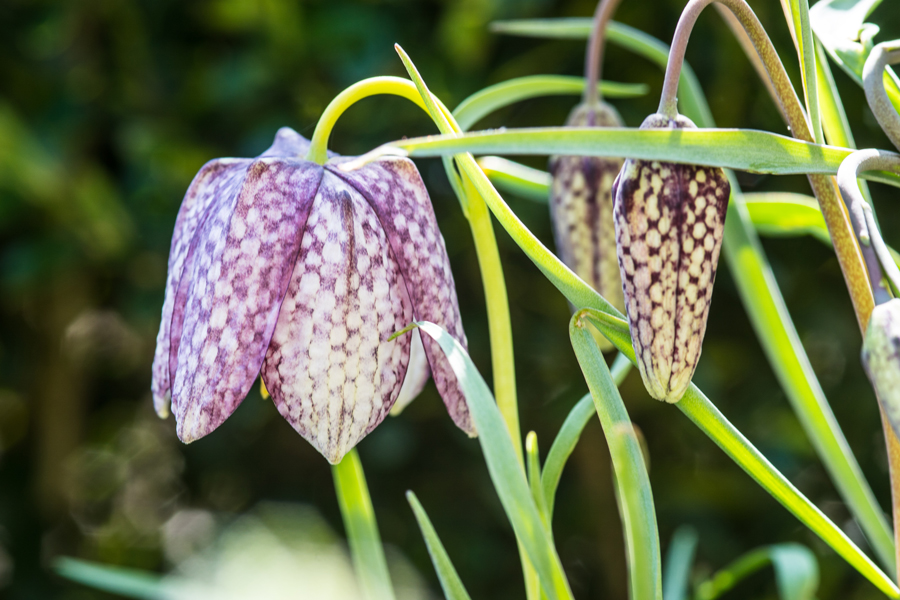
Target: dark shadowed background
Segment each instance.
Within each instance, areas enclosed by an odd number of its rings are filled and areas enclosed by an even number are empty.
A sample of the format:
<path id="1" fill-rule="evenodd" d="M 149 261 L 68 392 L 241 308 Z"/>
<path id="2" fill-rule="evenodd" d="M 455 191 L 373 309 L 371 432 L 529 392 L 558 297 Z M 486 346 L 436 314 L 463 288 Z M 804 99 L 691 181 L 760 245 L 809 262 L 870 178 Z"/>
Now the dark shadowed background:
<path id="1" fill-rule="evenodd" d="M 404 46 L 435 93 L 451 107 L 483 86 L 520 75 L 581 73 L 584 44 L 496 37 L 486 29 L 491 19 L 591 15 L 593 2 L 539 0 L 385 1 L 93 0 L 74 2 L 3 0 L 0 4 L 0 598 L 107 598 L 54 576 L 49 565 L 61 554 L 166 573 L 178 559 L 178 544 L 204 544 L 204 523 L 226 521 L 266 500 L 311 505 L 343 536 L 329 465 L 254 391 L 219 431 L 186 447 L 176 439 L 173 420 L 159 421 L 152 412 L 149 385 L 172 227 L 185 189 L 202 163 L 219 156 L 255 156 L 269 145 L 278 127 L 288 125 L 309 137 L 324 106 L 343 88 L 366 76 L 405 74 L 392 44 Z M 473 598 L 523 598 L 516 545 L 477 445 L 453 426 L 431 384 L 400 418 L 389 418 L 359 446 L 384 541 L 414 565 L 435 598 L 441 592 L 404 493 L 409 488 L 419 494 Z M 630 413 L 646 438 L 663 548 L 678 525 L 691 524 L 701 535 L 696 573 L 710 572 L 758 545 L 796 540 L 813 548 L 823 569 L 819 598 L 876 598 L 879 593 L 773 500 L 674 408 L 651 400 L 634 371 L 621 388 Z M 789 407 L 747 320 L 727 267 L 721 266 L 696 382 L 781 471 L 864 548 L 868 548 Z M 888 506 L 887 468 L 876 403 L 859 363 L 860 338 L 833 251 L 813 238 L 769 239 L 763 244 L 823 388 L 882 506 Z M 568 305 L 506 236 L 498 229 L 512 311 L 523 432 L 535 430 L 545 453 L 571 406 L 586 390 L 567 338 Z M 596 420 L 587 429 L 561 481 L 554 528 L 559 551 L 577 598 L 626 598 L 625 558 L 606 445 Z M 736 41 L 714 11 L 707 11 L 692 36 L 688 51 L 719 126 L 787 130 Z M 437 159 L 418 162 L 431 193 L 452 261 L 472 356 L 489 381 L 490 369 L 483 295 L 470 233 Z M 336 126 L 330 149 L 355 155 L 392 139 L 435 131 L 425 113 L 400 98 L 373 98 L 350 109 Z M 637 126 L 658 103 L 662 74 L 656 66 L 613 46 L 606 52 L 605 78 L 651 85 L 648 97 L 614 102 L 629 126 Z M 616 18 L 669 42 L 682 4 L 679 0 L 625 0 Z M 576 97 L 529 100 L 484 119 L 484 127 L 562 124 Z M 888 147 L 854 82 L 834 69 L 859 146 Z M 796 82 L 800 80 L 793 49 L 778 0 L 751 1 Z M 509 203 L 541 239 L 551 242 L 547 207 L 510 196 Z M 888 242 L 900 243 L 900 211 L 885 188 L 872 186 Z M 809 191 L 805 178 L 738 175 L 745 190 Z M 765 570 L 730 595 L 734 598 L 774 598 L 773 573 Z M 887 39 L 900 36 L 900 10 L 889 0 L 873 15 Z"/>

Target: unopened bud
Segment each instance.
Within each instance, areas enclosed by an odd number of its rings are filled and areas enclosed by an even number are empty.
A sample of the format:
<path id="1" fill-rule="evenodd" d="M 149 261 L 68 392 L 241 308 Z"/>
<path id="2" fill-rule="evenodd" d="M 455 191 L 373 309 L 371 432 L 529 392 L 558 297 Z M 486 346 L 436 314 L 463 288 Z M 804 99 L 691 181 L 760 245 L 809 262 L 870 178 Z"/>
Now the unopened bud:
<path id="1" fill-rule="evenodd" d="M 550 195 L 550 205 L 555 241 L 561 260 L 621 312 L 625 309 L 616 251 L 615 231 L 613 217 L 612 185 L 623 163 L 623 159 L 591 156 L 551 156 L 550 171 L 553 177 Z M 580 104 L 571 113 L 565 125 L 573 127 L 622 127 L 622 121 L 614 108 L 604 102 L 592 105 Z M 596 336 L 603 350 L 611 349 L 612 345 L 603 336 Z"/>
<path id="2" fill-rule="evenodd" d="M 628 319 L 639 369 L 648 392 L 655 398 L 673 403 L 679 401 L 687 389 L 699 359 L 722 239 L 730 186 L 722 168 L 629 159 L 625 163 L 613 189 L 617 249 Z M 696 128 L 690 120 L 680 116 L 674 119 L 655 113 L 645 120 L 640 129 L 679 128 Z"/>
<path id="3" fill-rule="evenodd" d="M 865 335 L 862 352 L 862 362 L 885 413 L 895 432 L 900 436 L 900 299 L 895 298 L 877 306 L 873 309 Z"/>

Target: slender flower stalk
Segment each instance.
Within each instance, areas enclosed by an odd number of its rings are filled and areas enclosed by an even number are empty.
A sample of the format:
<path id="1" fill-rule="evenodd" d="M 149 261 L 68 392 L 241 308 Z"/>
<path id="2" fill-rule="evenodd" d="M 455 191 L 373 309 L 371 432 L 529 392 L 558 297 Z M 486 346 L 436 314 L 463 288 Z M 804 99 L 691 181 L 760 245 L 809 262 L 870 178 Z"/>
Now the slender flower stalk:
<path id="1" fill-rule="evenodd" d="M 888 65 L 900 63 L 900 39 L 875 45 L 864 64 L 863 75 L 864 87 L 867 101 L 880 126 L 896 148 L 900 149 L 900 115 L 891 103 L 884 86 L 884 70 Z"/>
<path id="2" fill-rule="evenodd" d="M 891 297 L 889 288 L 885 284 L 883 274 L 886 274 L 896 287 L 900 288 L 900 272 L 879 232 L 870 206 L 862 196 L 858 183 L 858 177 L 862 172 L 872 170 L 900 170 L 900 158 L 896 154 L 873 149 L 867 149 L 853 153 L 842 162 L 837 175 L 837 181 L 848 208 L 868 270 L 876 304 L 887 302 Z"/>
<path id="3" fill-rule="evenodd" d="M 621 0 L 602 0 L 598 4 L 593 19 L 593 25 L 586 51 L 585 70 L 585 87 L 583 95 L 583 104 L 590 106 L 602 102 L 602 96 L 598 88 L 598 84 L 601 78 L 603 58 L 605 47 L 606 31 L 610 21 Z"/>

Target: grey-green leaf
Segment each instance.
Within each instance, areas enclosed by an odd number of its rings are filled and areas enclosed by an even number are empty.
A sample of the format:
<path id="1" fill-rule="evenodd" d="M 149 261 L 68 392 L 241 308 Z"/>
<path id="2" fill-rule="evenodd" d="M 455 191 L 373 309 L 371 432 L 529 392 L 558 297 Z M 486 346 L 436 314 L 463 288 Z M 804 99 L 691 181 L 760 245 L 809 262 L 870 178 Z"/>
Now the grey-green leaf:
<path id="1" fill-rule="evenodd" d="M 436 571 L 443 591 L 447 600 L 470 600 L 470 597 L 462 582 L 426 512 L 413 492 L 408 490 L 406 497 L 413 511 L 425 541 L 430 556 Z"/>

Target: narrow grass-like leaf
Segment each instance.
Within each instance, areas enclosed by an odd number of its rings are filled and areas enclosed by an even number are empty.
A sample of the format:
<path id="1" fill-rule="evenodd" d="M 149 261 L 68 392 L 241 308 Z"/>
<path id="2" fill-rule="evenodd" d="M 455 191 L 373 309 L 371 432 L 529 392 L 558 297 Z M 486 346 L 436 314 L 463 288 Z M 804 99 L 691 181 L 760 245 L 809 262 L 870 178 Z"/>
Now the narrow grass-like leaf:
<path id="1" fill-rule="evenodd" d="M 526 457 L 527 477 L 532 496 L 539 511 L 545 527 L 552 538 L 552 528 L 550 522 L 550 515 L 541 481 L 542 476 L 541 472 L 539 452 L 537 437 L 536 432 L 532 431 L 526 435 L 525 449 Z"/>
<path id="2" fill-rule="evenodd" d="M 596 412 L 590 394 L 586 394 L 574 406 L 565 420 L 552 445 L 545 462 L 541 479 L 543 490 L 543 495 L 547 504 L 548 516 L 552 519 L 556 493 L 563 470 L 576 445 L 585 427 Z M 628 358 L 620 353 L 616 357 L 610 370 L 614 381 L 617 386 L 621 384 L 625 377 L 631 369 L 632 365 Z"/>
<path id="3" fill-rule="evenodd" d="M 688 129 L 642 130 L 630 128 L 591 128 L 549 127 L 477 132 L 451 136 L 431 136 L 397 141 L 373 153 L 403 150 L 411 156 L 425 157 L 470 152 L 479 154 L 544 155 L 554 154 L 610 156 L 716 166 L 757 173 L 778 174 L 836 173 L 840 163 L 852 152 L 846 149 L 815 144 L 763 131 L 739 129 Z M 891 179 L 900 182 L 900 176 L 885 174 Z"/>
<path id="4" fill-rule="evenodd" d="M 549 200 L 549 188 L 551 181 L 550 174 L 539 169 L 532 168 L 498 156 L 484 156 L 477 160 L 478 165 L 498 188 L 520 197 L 540 203 L 547 204 Z"/>
<path id="5" fill-rule="evenodd" d="M 482 89 L 462 101 L 452 112 L 462 130 L 467 130 L 483 117 L 498 109 L 523 100 L 538 97 L 561 95 L 581 95 L 586 85 L 583 77 L 552 75 L 535 75 L 511 79 Z M 650 88 L 645 84 L 631 84 L 602 81 L 598 86 L 604 97 L 615 98 L 631 98 L 645 95 Z"/>
<path id="6" fill-rule="evenodd" d="M 584 317 L 584 312 L 577 312 L 570 321 L 569 330 L 571 342 L 592 398 L 608 444 L 613 465 L 628 557 L 630 588 L 630 600 L 662 600 L 662 587 L 660 547 L 655 508 L 644 456 L 623 402 L 604 359 Z"/>
<path id="7" fill-rule="evenodd" d="M 819 584 L 819 574 L 818 561 L 810 549 L 803 545 L 787 543 L 770 547 L 770 559 L 775 569 L 776 581 L 782 600 L 813 600 Z"/>
<path id="8" fill-rule="evenodd" d="M 793 237 L 799 235 L 811 235 L 830 246 L 831 242 L 826 223 L 815 198 L 802 194 L 783 192 L 765 192 L 761 193 L 747 193 L 742 196 L 750 217 L 757 231 L 762 235 Z"/>
<path id="9" fill-rule="evenodd" d="M 540 38 L 584 40 L 589 37 L 593 24 L 592 18 L 563 18 L 561 19 L 544 19 L 500 21 L 491 23 L 491 30 L 497 33 Z M 608 24 L 605 37 L 610 43 L 618 45 L 646 58 L 655 63 L 665 70 L 668 58 L 669 46 L 657 39 L 635 28 L 613 21 Z M 691 89 L 700 89 L 699 82 L 688 64 L 684 62 L 679 83 L 679 99 L 683 112 L 694 121 L 699 122 L 712 119 L 706 102 L 698 102 L 699 95 L 691 93 Z"/>
<path id="10" fill-rule="evenodd" d="M 819 581 L 818 562 L 812 552 L 803 545 L 788 543 L 754 549 L 738 558 L 698 586 L 696 598 L 700 600 L 714 600 L 730 590 L 748 577 L 771 563 L 774 567 L 777 587 L 781 600 L 813 600 Z"/>
<path id="11" fill-rule="evenodd" d="M 820 0 L 809 11 L 811 27 L 831 58 L 861 87 L 863 67 L 873 44 L 872 39 L 878 31 L 877 27 L 864 21 L 883 0 Z M 886 69 L 888 76 L 885 87 L 892 104 L 900 112 L 900 79 L 890 67 Z"/>
<path id="12" fill-rule="evenodd" d="M 675 531 L 666 554 L 663 570 L 663 600 L 684 600 L 688 598 L 691 570 L 698 541 L 698 535 L 695 529 L 689 526 L 681 526 Z"/>
<path id="13" fill-rule="evenodd" d="M 361 589 L 368 600 L 393 600 L 395 596 L 388 571 L 387 564 L 364 474 L 356 449 L 352 449 L 338 464 L 332 467 L 338 501 L 346 531 L 354 567 Z"/>
<path id="14" fill-rule="evenodd" d="M 442 589 L 447 600 L 470 600 L 470 596 L 465 588 L 438 535 L 420 502 L 412 491 L 408 491 L 406 497 L 413 511 L 425 541 L 430 556 L 438 576 Z"/>
<path id="15" fill-rule="evenodd" d="M 60 558 L 55 561 L 54 569 L 60 576 L 93 588 L 126 597 L 144 600 L 164 600 L 169 597 L 162 577 L 156 574 L 129 568 L 99 564 L 72 558 Z"/>
<path id="16" fill-rule="evenodd" d="M 798 55 L 801 68 L 801 77 L 808 117 L 811 123 L 814 139 L 819 144 L 825 143 L 821 120 L 817 85 L 816 52 L 809 17 L 809 5 L 808 0 L 789 0 Z"/>
<path id="17" fill-rule="evenodd" d="M 451 336 L 432 323 L 420 322 L 420 330 L 434 338 L 439 344 L 447 357 L 467 400 L 490 475 L 501 502 L 519 540 L 541 580 L 543 589 L 549 598 L 567 599 L 572 597 L 560 562 L 549 534 L 543 523 L 527 482 L 518 462 L 508 430 L 486 384 L 462 346 Z"/>

